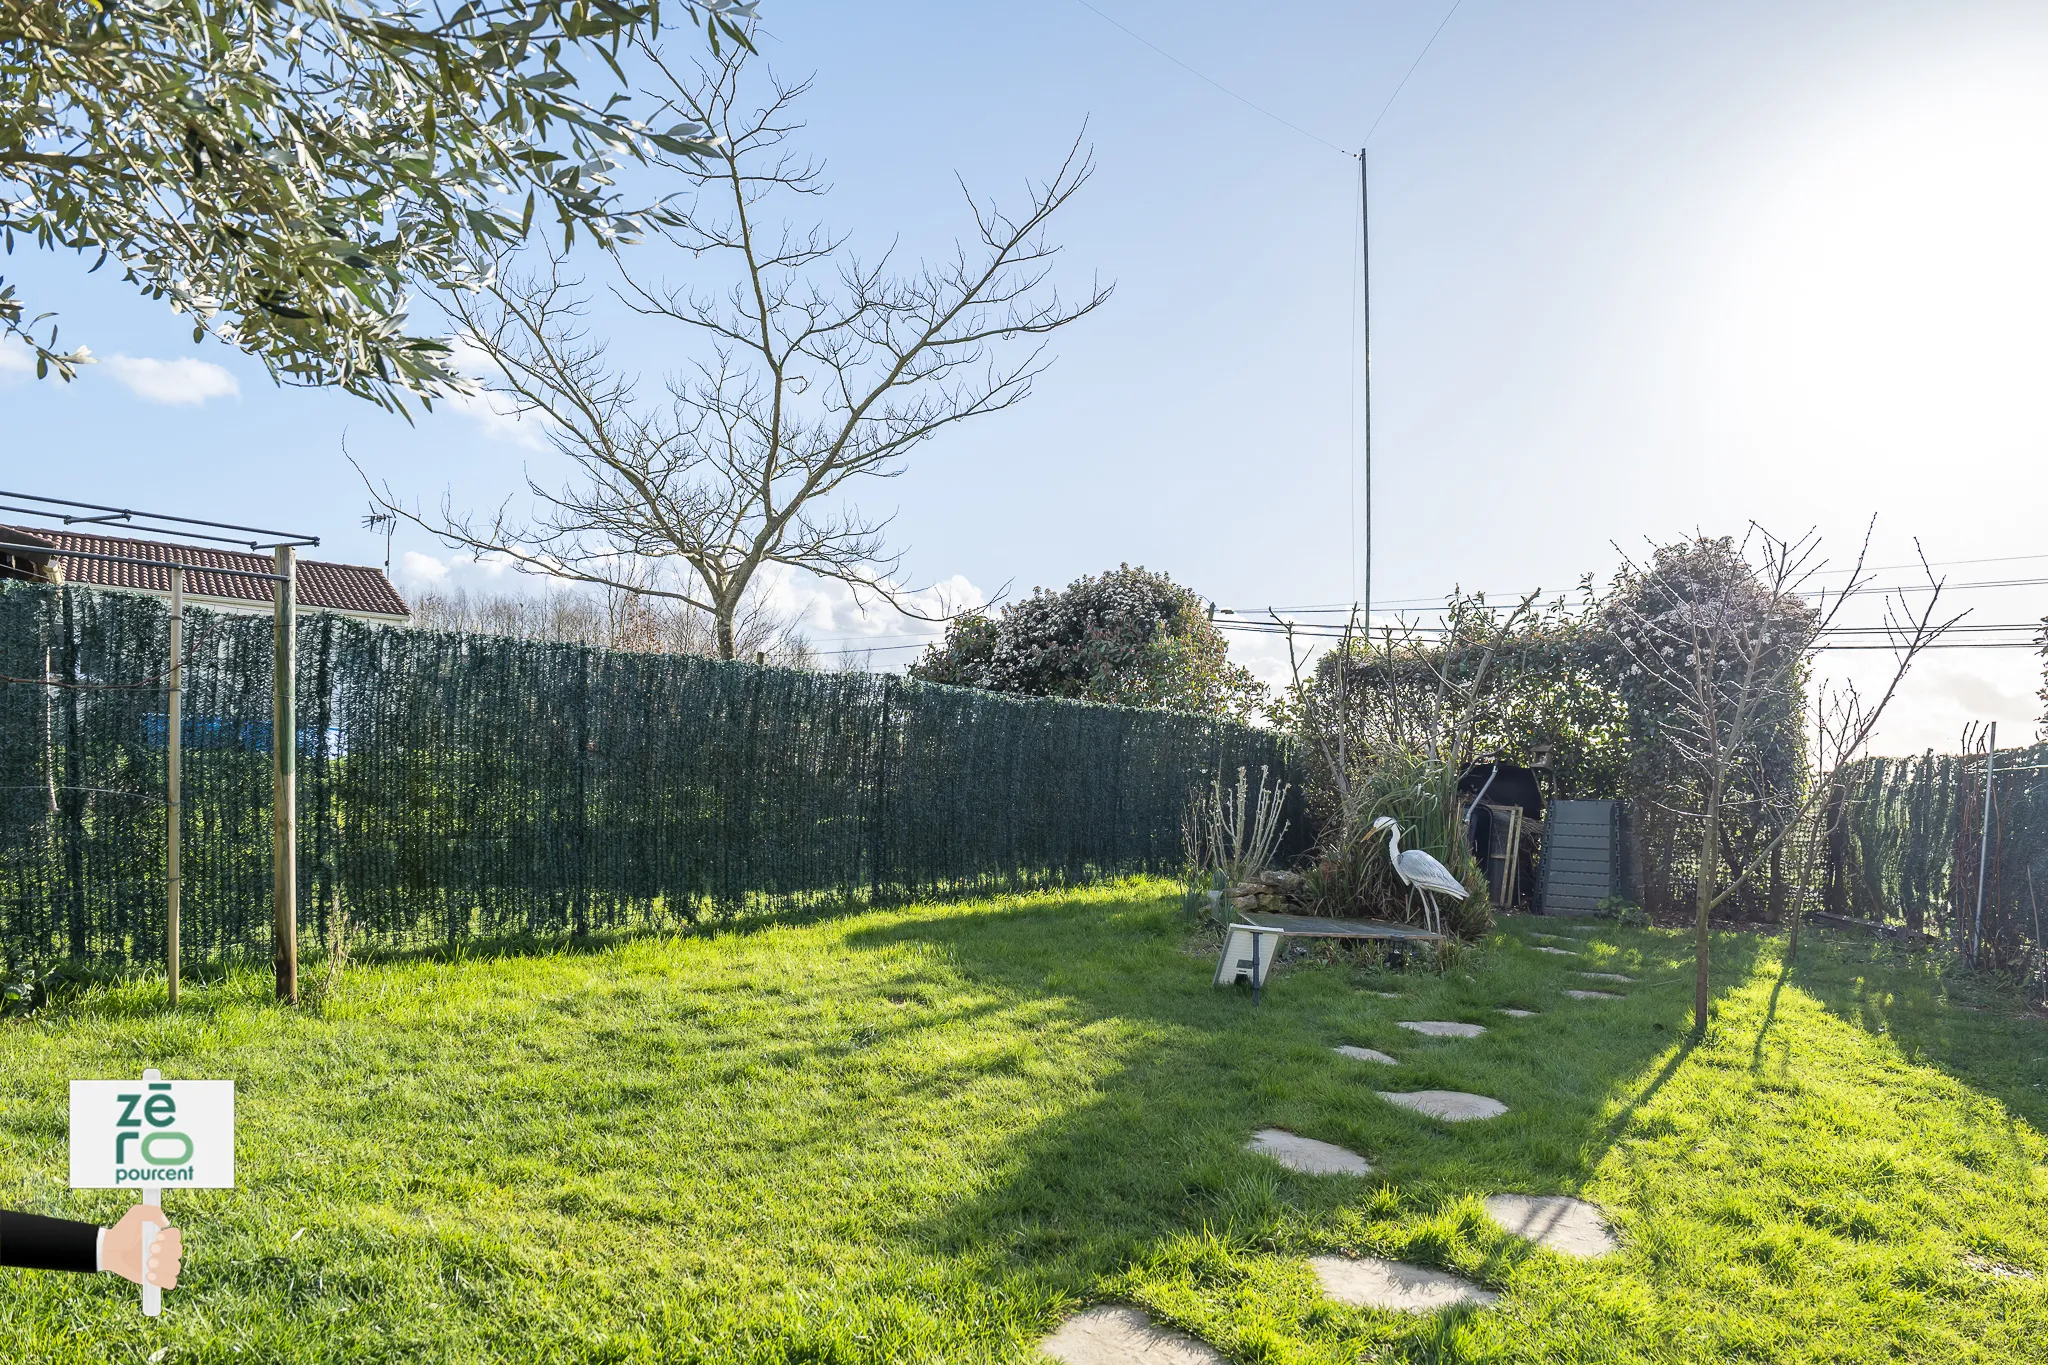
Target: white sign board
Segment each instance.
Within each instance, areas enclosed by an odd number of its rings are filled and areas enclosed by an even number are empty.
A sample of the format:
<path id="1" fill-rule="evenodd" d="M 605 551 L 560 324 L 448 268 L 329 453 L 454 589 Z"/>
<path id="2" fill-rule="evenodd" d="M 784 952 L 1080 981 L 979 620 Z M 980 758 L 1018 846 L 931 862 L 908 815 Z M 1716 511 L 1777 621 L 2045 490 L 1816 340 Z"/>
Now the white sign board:
<path id="1" fill-rule="evenodd" d="M 138 1081 L 76 1080 L 70 1082 L 70 1185 L 74 1188 L 232 1188 L 235 1183 L 234 1134 L 234 1081 L 166 1081 L 152 1078 Z"/>

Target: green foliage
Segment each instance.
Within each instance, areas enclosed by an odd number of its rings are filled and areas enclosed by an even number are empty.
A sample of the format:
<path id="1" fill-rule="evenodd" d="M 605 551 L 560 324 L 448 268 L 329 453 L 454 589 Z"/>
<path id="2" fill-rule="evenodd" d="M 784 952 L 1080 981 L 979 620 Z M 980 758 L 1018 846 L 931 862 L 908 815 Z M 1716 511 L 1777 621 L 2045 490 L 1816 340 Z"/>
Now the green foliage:
<path id="1" fill-rule="evenodd" d="M 1983 752 L 1940 755 L 1931 752 L 1913 757 L 1871 757 L 1848 765 L 1841 773 L 1840 829 L 1831 842 L 1826 897 L 1830 909 L 1858 918 L 1897 924 L 1962 944 L 1971 937 L 1976 908 L 1984 773 Z M 1999 752 L 1991 837 L 1987 858 L 1980 962 L 2008 969 L 2039 966 L 2048 952 L 2048 744 Z"/>
<path id="2" fill-rule="evenodd" d="M 1181 817 L 1189 791 L 1217 769 L 1287 772 L 1274 735 L 1212 718 L 932 686 L 891 676 L 827 673 L 369 625 L 322 613 L 301 618 L 298 645 L 299 894 L 307 943 L 326 941 L 336 912 L 346 913 L 358 948 L 460 943 L 497 935 L 679 926 L 751 913 L 819 911 L 961 889 L 1063 884 L 1181 865 Z M 153 965 L 162 960 L 165 740 L 161 679 L 169 615 L 160 601 L 131 594 L 0 582 L 0 678 L 0 717 L 0 960 Z M 271 621 L 193 611 L 187 621 L 183 949 L 187 962 L 269 954 Z M 66 687 L 40 685 L 46 659 Z"/>
<path id="3" fill-rule="evenodd" d="M 1266 690 L 1245 668 L 1229 663 L 1227 641 L 1209 620 L 1201 598 L 1164 575 L 1124 565 L 1117 570 L 1082 578 L 1057 593 L 1037 588 L 1029 599 L 1003 607 L 998 616 L 968 615 L 951 622 L 945 637 L 909 668 L 911 676 L 930 682 L 1039 696 L 1054 696 L 1253 720 L 1266 702 Z"/>
<path id="4" fill-rule="evenodd" d="M 1626 707 L 1628 731 L 1628 792 L 1640 841 L 1665 855 L 1652 860 L 1644 895 L 1654 906 L 1686 900 L 1699 875 L 1695 813 L 1707 804 L 1705 754 L 1718 750 L 1727 762 L 1718 823 L 1718 851 L 1725 879 L 1755 860 L 1784 826 L 1804 794 L 1808 777 L 1805 743 L 1807 660 L 1819 618 L 1815 607 L 1794 593 L 1776 596 L 1732 537 L 1699 537 L 1657 548 L 1645 566 L 1620 572 L 1599 610 L 1613 644 L 1617 685 Z M 1754 915 L 1775 913 L 1777 894 L 1754 882 L 1739 890 L 1733 906 Z M 1755 693 L 1753 719 L 1739 724 L 1745 686 Z M 1763 641 L 1753 661 L 1741 653 L 1744 640 Z M 1663 660 L 1663 669 L 1647 667 L 1643 660 L 1653 651 Z"/>
<path id="5" fill-rule="evenodd" d="M 621 53 L 660 34 L 660 0 L 487 0 L 433 8 L 408 0 L 208 0 L 202 3 L 12 0 L 0 9 L 0 230 L 7 240 L 115 259 L 127 282 L 193 319 L 195 338 L 209 331 L 261 360 L 281 382 L 335 386 L 395 408 L 407 392 L 435 397 L 453 385 L 444 344 L 407 332 L 407 290 L 461 284 L 472 258 L 523 239 L 539 211 L 553 214 L 567 243 L 580 226 L 605 245 L 632 237 L 643 220 L 621 203 L 610 174 L 615 158 L 703 150 L 701 127 L 654 127 L 623 113 Z M 32 344 L 40 373 L 71 374 L 90 354 L 58 349 L 54 327 L 38 342 L 24 301 L 0 282 L 0 330 Z M 733 0 L 669 0 L 714 40 L 744 44 L 754 5 Z M 593 75 L 609 88 L 585 95 L 580 86 Z"/>
<path id="6" fill-rule="evenodd" d="M 1724 537 L 1685 541 L 1656 551 L 1645 572 L 1619 575 L 1603 595 L 1584 580 L 1578 596 L 1507 615 L 1479 595 L 1451 594 L 1437 630 L 1387 630 L 1370 643 L 1361 635 L 1327 652 L 1277 709 L 1302 761 L 1309 801 L 1329 841 L 1339 808 L 1331 760 L 1342 728 L 1349 762 L 1363 772 L 1390 754 L 1426 754 L 1461 763 L 1489 753 L 1525 765 L 1546 754 L 1558 797 L 1628 799 L 1645 867 L 1645 898 L 1663 907 L 1690 885 L 1697 857 L 1684 838 L 1684 812 L 1701 809 L 1697 766 L 1686 754 L 1698 746 L 1670 689 L 1635 665 L 1618 632 L 1629 622 L 1683 620 L 1688 612 L 1713 613 L 1775 634 L 1775 658 L 1801 658 L 1812 639 L 1813 609 L 1795 597 L 1771 602 L 1735 542 Z M 1764 848 L 1807 780 L 1803 729 L 1805 669 L 1802 664 L 1772 693 L 1740 748 L 1722 808 L 1720 843 L 1725 867 L 1742 867 Z M 1737 894 L 1737 906 L 1758 914 L 1771 902 L 1767 888 L 1747 887 Z M 1736 682 L 1725 658 L 1713 677 L 1724 692 Z"/>
<path id="7" fill-rule="evenodd" d="M 7 1272 L 4 1329 L 10 1359 L 56 1365 L 135 1361 L 348 1365 L 369 1361 L 879 1365 L 1025 1365 L 1035 1341 L 1081 1304 L 1134 1303 L 1243 1362 L 1557 1365 L 1933 1363 L 2036 1365 L 2048 1326 L 2048 1074 L 2038 1023 L 1995 994 L 1956 1009 L 1952 985 L 1913 962 L 1817 936 L 1789 971 L 1752 935 L 1716 940 L 1717 1026 L 1702 1043 L 1681 1042 L 1683 940 L 1603 925 L 1576 961 L 1531 951 L 1522 921 L 1444 976 L 1284 964 L 1260 1005 L 1209 984 L 1215 952 L 1196 952 L 1164 884 L 1146 883 L 548 951 L 358 963 L 324 1015 L 276 1008 L 265 969 L 238 971 L 165 1012 L 160 982 L 79 994 L 0 1030 L 0 1172 L 11 1208 L 112 1221 L 133 1194 L 64 1187 L 65 1078 L 132 1074 L 140 1057 L 237 1080 L 239 1189 L 173 1196 L 188 1272 L 153 1320 L 117 1278 Z M 1318 1291 L 1308 1257 L 1379 1256 L 1460 1273 L 1503 1295 L 1496 1310 L 1414 1316 L 1337 1306 Z M 1492 1224 L 1479 1200 L 1508 1191 L 1580 1196 L 1608 1212 L 1624 1249 L 1592 1264 L 1533 1248 Z M 1357 1149 L 1375 1165 L 1367 1178 L 1298 1175 L 1243 1148 L 1265 1126 Z M 1386 1104 L 1372 1090 L 1485 1093 L 1510 1107 L 1501 1119 L 1449 1125 Z M 1560 993 L 1582 967 L 1638 977 L 1621 1001 L 1573 1001 Z M 1402 1019 L 1470 1020 L 1489 1029 L 1476 1039 L 1425 1039 L 1397 1026 Z M 1363 1064 L 1330 1050 L 1338 1042 L 1383 1049 L 1398 1066 Z"/>
<path id="8" fill-rule="evenodd" d="M 1448 761 L 1490 754 L 1525 765 L 1548 753 L 1558 795 L 1608 798 L 1624 791 L 1629 753 L 1626 707 L 1615 680 L 1615 667 L 1590 592 L 1576 605 L 1561 598 L 1513 615 L 1503 627 L 1502 613 L 1481 594 L 1453 593 L 1446 601 L 1440 628 L 1424 633 L 1387 628 L 1376 641 L 1360 635 L 1320 656 L 1313 672 L 1276 707 L 1303 757 L 1312 783 L 1312 807 L 1328 816 L 1337 808 L 1329 761 L 1337 728 L 1344 727 L 1346 753 L 1366 767 L 1380 751 L 1437 752 Z"/>
<path id="9" fill-rule="evenodd" d="M 1387 835 L 1373 832 L 1372 821 L 1385 814 L 1400 823 L 1402 847 L 1423 849 L 1445 865 L 1469 890 L 1468 900 L 1456 905 L 1443 895 L 1437 898 L 1449 927 L 1467 939 L 1485 934 L 1494 924 L 1484 879 L 1457 824 L 1455 813 L 1455 775 L 1443 764 L 1407 750 L 1380 752 L 1354 789 L 1350 822 L 1329 824 L 1304 876 L 1306 894 L 1314 913 L 1351 918 L 1368 918 L 1420 924 L 1423 906 L 1392 869 Z"/>

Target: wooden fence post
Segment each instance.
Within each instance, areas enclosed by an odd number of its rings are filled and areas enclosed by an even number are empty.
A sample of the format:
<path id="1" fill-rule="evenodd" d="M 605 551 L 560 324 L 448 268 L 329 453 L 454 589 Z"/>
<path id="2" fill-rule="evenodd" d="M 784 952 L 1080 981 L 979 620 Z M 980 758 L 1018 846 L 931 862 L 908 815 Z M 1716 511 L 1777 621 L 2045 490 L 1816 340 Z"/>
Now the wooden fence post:
<path id="1" fill-rule="evenodd" d="M 281 545 L 274 550 L 274 685 L 272 739 L 273 759 L 273 944 L 277 999 L 297 1004 L 296 843 L 296 732 L 295 695 L 296 651 L 295 548 Z"/>
<path id="2" fill-rule="evenodd" d="M 169 660 L 167 718 L 167 817 L 166 840 L 167 883 L 167 1003 L 172 1007 L 178 1005 L 181 973 L 180 952 L 182 870 L 181 862 L 182 788 L 182 663 L 183 644 L 182 617 L 184 604 L 185 570 L 181 564 L 169 568 L 170 586 Z"/>

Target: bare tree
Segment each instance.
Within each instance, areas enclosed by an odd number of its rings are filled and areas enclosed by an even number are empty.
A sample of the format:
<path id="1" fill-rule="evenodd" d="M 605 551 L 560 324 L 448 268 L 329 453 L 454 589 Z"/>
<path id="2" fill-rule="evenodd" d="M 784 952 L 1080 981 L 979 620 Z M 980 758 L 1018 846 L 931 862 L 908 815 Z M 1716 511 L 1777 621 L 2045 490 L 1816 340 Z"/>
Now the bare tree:
<path id="1" fill-rule="evenodd" d="M 379 500 L 456 547 L 507 555 L 527 571 L 676 598 L 710 614 L 720 656 L 735 654 L 735 622 L 757 573 L 774 562 L 840 581 L 922 619 L 941 619 L 907 601 L 885 535 L 889 519 L 869 517 L 843 499 L 861 479 L 894 477 L 912 449 L 965 420 L 1006 410 L 1027 396 L 1048 362 L 1045 337 L 1100 307 L 1111 291 L 1097 283 L 1079 300 L 1065 300 L 1048 280 L 1058 249 L 1046 239 L 1047 225 L 1091 177 L 1093 161 L 1078 140 L 1050 180 L 1028 187 L 1028 206 L 1014 216 L 965 192 L 976 236 L 945 260 L 895 274 L 890 251 L 865 261 L 825 229 L 770 220 L 775 203 L 824 193 L 819 167 L 788 152 L 793 105 L 807 88 L 767 79 L 766 101 L 756 107 L 745 94 L 745 52 L 730 48 L 724 60 L 679 71 L 651 52 L 668 110 L 710 130 L 715 150 L 702 159 L 666 154 L 659 163 L 686 183 L 658 230 L 694 259 L 733 266 L 731 288 L 712 294 L 625 279 L 616 296 L 644 315 L 675 324 L 702 344 L 702 357 L 652 399 L 588 329 L 584 288 L 555 256 L 534 273 L 503 272 L 450 304 L 468 338 L 488 359 L 488 384 L 541 428 L 578 477 L 554 490 L 529 477 L 531 517 L 461 515 L 444 499 L 438 517 L 401 507 L 388 485 Z"/>
<path id="2" fill-rule="evenodd" d="M 562 588 L 537 594 L 470 592 L 459 588 L 424 592 L 413 603 L 413 622 L 418 628 L 504 636 L 517 639 L 581 644 L 621 652 L 711 656 L 716 654 L 715 632 L 709 615 L 682 602 L 619 589 Z M 796 624 L 756 602 L 744 606 L 735 626 L 737 656 L 783 667 L 815 667 L 819 656 Z"/>
<path id="3" fill-rule="evenodd" d="M 1871 594 L 1867 534 L 1844 587 L 1821 590 L 1813 586 L 1825 565 L 1817 532 L 1786 540 L 1753 526 L 1741 543 L 1703 538 L 1657 550 L 1646 563 L 1624 554 L 1621 580 L 1605 607 L 1612 638 L 1628 660 L 1631 679 L 1659 708 L 1667 739 L 1696 782 L 1703 809 L 1679 813 L 1699 820 L 1694 1031 L 1705 1030 L 1709 1008 L 1710 919 L 1713 910 L 1766 867 L 1788 832 L 1805 824 L 1833 790 L 1837 771 L 1863 749 L 1915 658 L 1961 617 L 1935 620 L 1942 585 L 1926 567 L 1925 605 L 1911 609 L 1903 595 L 1885 597 L 1882 634 L 1893 655 L 1894 671 L 1886 688 L 1872 701 L 1848 686 L 1822 698 L 1817 713 L 1820 779 L 1788 791 L 1758 773 L 1762 742 L 1774 724 L 1804 724 L 1800 696 L 1816 643 L 1834 629 L 1846 604 Z M 1778 803 L 1770 824 L 1776 833 L 1745 862 L 1722 879 L 1720 823 L 1730 799 Z"/>

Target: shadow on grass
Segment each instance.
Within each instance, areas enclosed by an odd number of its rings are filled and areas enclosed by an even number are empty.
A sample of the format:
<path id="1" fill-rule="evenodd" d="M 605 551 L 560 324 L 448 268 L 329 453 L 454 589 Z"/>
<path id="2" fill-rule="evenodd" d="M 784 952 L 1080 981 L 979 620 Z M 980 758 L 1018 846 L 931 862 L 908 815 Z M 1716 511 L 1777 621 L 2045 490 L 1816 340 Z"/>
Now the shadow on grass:
<path id="1" fill-rule="evenodd" d="M 1644 984 L 1624 1001 L 1571 1001 L 1561 988 L 1583 985 L 1556 959 L 1505 946 L 1468 969 L 1400 976 L 1402 1000 L 1389 1002 L 1362 988 L 1368 976 L 1343 967 L 1282 968 L 1255 1009 L 1246 992 L 1212 987 L 1213 958 L 1188 951 L 1189 924 L 1164 901 L 1136 897 L 1111 904 L 1022 906 L 983 914 L 922 916 L 855 931 L 856 947 L 912 942 L 944 952 L 963 975 L 1015 998 L 1053 998 L 1080 1028 L 1099 1028 L 1130 1043 L 1076 1105 L 1046 1104 L 1047 1121 L 1017 1134 L 981 1193 L 928 1219 L 918 1233 L 938 1253 L 972 1259 L 989 1281 L 1022 1295 L 1090 1300 L 1148 1273 L 1222 1282 L 1243 1274 L 1187 1250 L 1217 1240 L 1250 1256 L 1340 1250 L 1402 1256 L 1497 1282 L 1530 1250 L 1487 1224 L 1468 1199 L 1495 1192 L 1574 1193 L 1585 1187 L 1603 1155 L 1690 1055 L 1689 995 Z M 1244 1149 L 1251 1133 L 1273 1126 L 1364 1153 L 1375 1169 L 1364 1179 L 1296 1174 Z M 1387 1104 L 1373 1090 L 1462 1089 L 1503 1099 L 1511 1113 L 1484 1123 L 1448 1125 Z M 1717 938 L 1716 987 L 1745 983 L 1757 958 L 1754 938 Z M 1398 1028 L 1403 1018 L 1484 1021 L 1489 1033 L 1475 1040 L 1428 1039 Z M 1395 1068 L 1354 1061 L 1331 1050 L 1342 1042 L 1382 1048 L 1401 1059 Z M 1543 1014 L 1523 1021 L 1500 1016 L 1496 1005 L 1534 998 L 1544 1001 Z M 1396 1333 L 1415 1350 L 1438 1329 L 1427 1318 Z M 1611 1097 L 1626 1093 L 1627 1103 L 1609 1115 Z"/>
<path id="2" fill-rule="evenodd" d="M 2028 1011 L 2024 993 L 1996 979 L 1964 975 L 1937 950 L 1912 950 L 1859 937 L 1824 935 L 1808 927 L 1803 934 L 1799 957 L 1785 970 L 1785 977 L 1814 997 L 1834 1015 L 1870 1033 L 1889 1036 L 1909 1060 L 1931 1065 L 1973 1089 L 2000 1100 L 2012 1114 L 2048 1134 L 2048 1021 Z"/>

